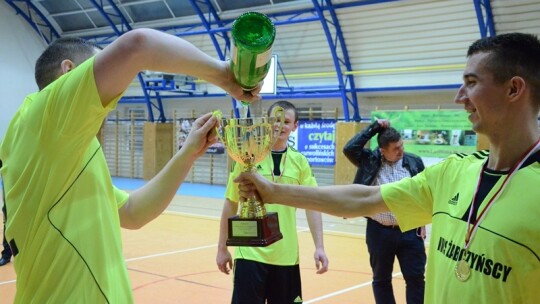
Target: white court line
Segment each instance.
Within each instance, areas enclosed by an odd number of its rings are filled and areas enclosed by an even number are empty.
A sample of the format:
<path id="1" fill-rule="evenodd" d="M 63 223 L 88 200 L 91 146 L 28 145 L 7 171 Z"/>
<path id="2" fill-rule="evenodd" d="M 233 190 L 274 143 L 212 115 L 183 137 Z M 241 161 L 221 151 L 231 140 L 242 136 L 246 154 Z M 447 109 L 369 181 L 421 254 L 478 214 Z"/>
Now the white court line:
<path id="1" fill-rule="evenodd" d="M 210 245 L 192 248 L 157 254 L 126 259 L 125 260 L 126 262 L 130 262 L 147 259 L 171 255 L 181 253 L 199 250 L 217 247 L 217 243 L 212 245 Z M 324 297 L 314 299 L 305 303 L 314 303 L 312 301 L 317 301 L 324 298 L 342 293 L 358 288 L 363 287 L 364 283 L 360 285 L 354 286 L 347 289 L 342 290 Z M 166 212 L 169 213 L 174 214 L 193 215 L 205 218 L 209 218 L 216 219 L 216 217 L 205 216 L 201 216 L 196 214 L 183 213 L 179 212 Z M 297 227 L 299 232 L 309 232 L 309 227 Z M 14 283 L 17 281 L 15 280 L 11 280 L 9 281 L 0 281 L 0 285 L 4 285 Z M 370 284 L 370 282 L 364 284 Z"/>
<path id="2" fill-rule="evenodd" d="M 157 254 L 139 257 L 127 259 L 124 261 L 129 262 L 141 260 L 164 256 L 193 251 L 210 248 L 217 247 L 217 244 L 212 244 L 214 245 L 210 245 L 192 248 L 168 252 Z M 308 232 L 310 228 L 300 228 L 299 227 L 298 232 Z"/>
<path id="3" fill-rule="evenodd" d="M 129 262 L 141 260 L 164 256 L 193 251 L 210 248 L 215 247 L 217 247 L 217 244 L 212 244 L 214 245 L 210 245 L 192 248 L 168 252 L 157 254 L 139 257 L 127 259 L 124 261 Z"/>
<path id="4" fill-rule="evenodd" d="M 9 280 L 11 281 L 6 281 L 0 282 L 0 285 L 4 285 L 14 283 L 17 281 L 15 280 Z"/>
<path id="5" fill-rule="evenodd" d="M 159 257 L 170 255 L 187 252 L 205 249 L 210 248 L 217 247 L 217 244 L 213 244 L 215 245 L 210 245 L 198 247 L 187 249 L 180 250 L 151 255 L 138 257 L 127 259 L 125 259 L 126 262 L 130 262 L 135 261 Z M 0 285 L 5 285 L 9 284 L 14 283 L 17 281 L 15 280 L 12 280 L 8 281 L 0 281 Z"/>
<path id="6" fill-rule="evenodd" d="M 173 215 L 178 215 L 192 217 L 205 219 L 220 220 L 221 218 L 220 216 L 202 215 L 204 214 L 194 213 L 182 212 L 176 211 L 172 211 L 166 210 L 162 213 L 164 214 Z"/>
<path id="7" fill-rule="evenodd" d="M 361 288 L 372 285 L 372 281 L 370 281 L 364 283 L 347 288 L 316 298 L 306 301 L 304 301 L 304 304 L 306 304 L 318 302 L 335 296 L 341 294 L 351 291 L 355 289 Z M 402 275 L 401 271 L 396 273 L 392 274 L 392 277 L 396 277 Z"/>

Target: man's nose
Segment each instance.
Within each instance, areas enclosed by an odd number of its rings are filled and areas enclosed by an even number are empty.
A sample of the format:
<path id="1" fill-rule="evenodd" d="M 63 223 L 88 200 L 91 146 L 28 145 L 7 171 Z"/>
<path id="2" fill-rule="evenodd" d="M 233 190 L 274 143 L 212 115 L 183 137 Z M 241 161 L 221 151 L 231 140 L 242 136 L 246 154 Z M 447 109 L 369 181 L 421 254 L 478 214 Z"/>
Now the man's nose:
<path id="1" fill-rule="evenodd" d="M 463 103 L 465 101 L 466 97 L 463 91 L 463 86 L 461 86 L 456 95 L 454 99 L 454 103 L 458 103 L 456 104 Z"/>

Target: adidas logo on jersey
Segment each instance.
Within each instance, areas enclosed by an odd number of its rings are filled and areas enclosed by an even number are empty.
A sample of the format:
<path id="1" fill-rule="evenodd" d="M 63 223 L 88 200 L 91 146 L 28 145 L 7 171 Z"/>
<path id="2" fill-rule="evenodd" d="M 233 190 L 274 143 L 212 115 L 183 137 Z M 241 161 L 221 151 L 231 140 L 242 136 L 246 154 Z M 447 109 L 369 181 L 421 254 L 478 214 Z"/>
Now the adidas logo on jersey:
<path id="1" fill-rule="evenodd" d="M 457 204 L 459 200 L 459 193 L 458 193 L 448 201 L 448 204 L 457 205 Z"/>
<path id="2" fill-rule="evenodd" d="M 294 299 L 293 303 L 303 303 L 303 301 L 301 297 L 299 296 L 298 296 Z"/>
<path id="3" fill-rule="evenodd" d="M 257 170 L 262 170 L 263 169 L 261 165 L 260 164 L 257 166 Z"/>

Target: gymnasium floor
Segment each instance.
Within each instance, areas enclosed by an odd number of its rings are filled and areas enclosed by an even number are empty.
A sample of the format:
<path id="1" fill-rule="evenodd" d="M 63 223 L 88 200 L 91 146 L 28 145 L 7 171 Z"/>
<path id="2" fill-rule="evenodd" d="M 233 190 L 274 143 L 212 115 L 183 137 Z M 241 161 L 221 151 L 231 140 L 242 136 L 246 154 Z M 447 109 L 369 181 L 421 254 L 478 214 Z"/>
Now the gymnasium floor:
<path id="1" fill-rule="evenodd" d="M 125 256 L 136 303 L 229 303 L 232 290 L 232 275 L 226 275 L 219 272 L 215 263 L 220 215 L 225 187 L 185 183 L 181 188 L 168 210 L 154 221 L 139 230 L 122 230 Z M 325 247 L 330 263 L 328 272 L 322 275 L 317 275 L 313 258 L 314 246 L 305 220 L 304 211 L 298 210 L 298 226 L 300 246 L 300 262 L 302 277 L 304 303 L 374 303 L 371 287 L 371 271 L 363 234 L 365 219 L 343 219 L 325 215 L 323 219 L 325 224 Z M 0 303 L 12 303 L 15 291 L 15 275 L 12 262 L 0 268 Z M 397 303 L 405 303 L 405 291 L 404 282 L 396 262 L 393 282 Z M 119 178 L 113 180 L 118 187 L 129 191 L 143 184 L 143 180 L 135 180 Z"/>

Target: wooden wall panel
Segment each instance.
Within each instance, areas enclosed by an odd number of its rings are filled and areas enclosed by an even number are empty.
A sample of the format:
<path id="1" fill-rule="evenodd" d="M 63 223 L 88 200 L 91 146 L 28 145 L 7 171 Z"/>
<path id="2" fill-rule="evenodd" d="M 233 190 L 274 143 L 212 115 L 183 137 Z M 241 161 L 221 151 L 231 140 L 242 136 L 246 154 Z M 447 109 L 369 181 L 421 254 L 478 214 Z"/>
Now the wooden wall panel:
<path id="1" fill-rule="evenodd" d="M 146 122 L 144 126 L 143 163 L 143 179 L 148 180 L 155 176 L 165 165 L 172 157 L 173 153 L 172 149 L 173 135 L 173 123 L 158 123 Z"/>
<path id="2" fill-rule="evenodd" d="M 355 135 L 360 131 L 369 125 L 371 123 L 347 122 L 338 122 L 336 125 L 336 161 L 334 179 L 334 183 L 337 185 L 350 184 L 352 183 L 357 170 L 357 167 L 353 165 L 345 156 L 342 151 L 346 143 Z M 366 144 L 369 145 L 369 142 Z"/>

